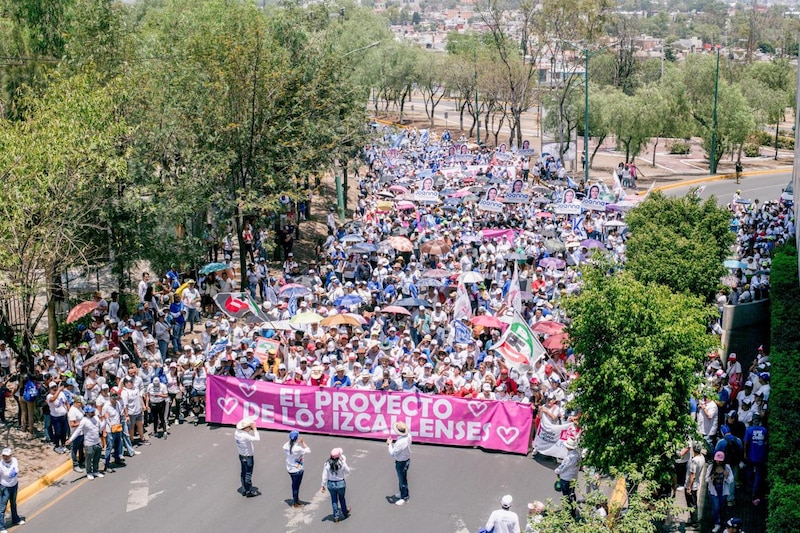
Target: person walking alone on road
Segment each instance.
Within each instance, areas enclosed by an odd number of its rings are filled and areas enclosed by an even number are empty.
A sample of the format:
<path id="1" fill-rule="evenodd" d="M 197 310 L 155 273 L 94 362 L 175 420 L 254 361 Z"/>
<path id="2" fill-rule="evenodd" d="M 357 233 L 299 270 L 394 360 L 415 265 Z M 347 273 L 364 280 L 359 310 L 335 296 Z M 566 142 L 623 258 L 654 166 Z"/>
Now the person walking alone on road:
<path id="1" fill-rule="evenodd" d="M 323 470 L 321 490 L 324 494 L 326 486 L 330 494 L 332 505 L 334 523 L 338 523 L 341 519 L 349 517 L 351 510 L 347 505 L 345 497 L 346 487 L 345 479 L 350 472 L 350 467 L 346 464 L 346 459 L 341 448 L 333 448 L 330 453 L 330 457 L 325 463 Z"/>
<path id="2" fill-rule="evenodd" d="M 297 430 L 294 430 L 289 433 L 289 441 L 283 445 L 283 449 L 286 455 L 286 465 L 287 471 L 291 478 L 292 494 L 292 507 L 303 507 L 299 499 L 299 490 L 302 482 L 304 471 L 304 455 L 312 451 L 307 446 Z"/>
<path id="3" fill-rule="evenodd" d="M 2 506 L 2 520 L 0 520 L 0 533 L 6 533 L 5 522 L 5 507 L 10 504 L 13 525 L 21 525 L 25 524 L 25 517 L 19 516 L 17 509 L 17 500 L 19 468 L 17 459 L 12 456 L 12 452 L 10 448 L 4 448 L 1 453 L 3 458 L 0 461 L 0 506 Z"/>
<path id="4" fill-rule="evenodd" d="M 389 453 L 395 460 L 395 467 L 399 485 L 399 493 L 395 495 L 395 504 L 399 506 L 403 505 L 409 501 L 408 472 L 410 465 L 411 443 L 411 438 L 409 430 L 405 423 L 401 422 L 396 422 L 393 426 L 394 430 L 398 435 L 397 441 L 393 444 L 391 437 L 387 439 Z"/>
<path id="5" fill-rule="evenodd" d="M 260 437 L 255 423 L 255 419 L 246 417 L 237 423 L 236 430 L 234 436 L 238 452 L 241 469 L 240 476 L 241 482 L 241 486 L 238 490 L 244 497 L 255 497 L 261 494 L 258 489 L 252 485 L 252 477 L 254 466 L 254 447 L 253 442 L 259 441 Z"/>
<path id="6" fill-rule="evenodd" d="M 560 479 L 562 496 L 566 498 L 572 514 L 573 518 L 577 518 L 577 512 L 575 488 L 580 467 L 581 454 L 578 448 L 576 439 L 573 436 L 565 441 L 564 445 L 568 452 L 562 463 L 554 471 Z"/>
<path id="7" fill-rule="evenodd" d="M 521 533 L 518 515 L 510 510 L 513 500 L 512 495 L 504 495 L 501 500 L 501 508 L 492 512 L 487 522 L 483 531 L 495 533 Z"/>

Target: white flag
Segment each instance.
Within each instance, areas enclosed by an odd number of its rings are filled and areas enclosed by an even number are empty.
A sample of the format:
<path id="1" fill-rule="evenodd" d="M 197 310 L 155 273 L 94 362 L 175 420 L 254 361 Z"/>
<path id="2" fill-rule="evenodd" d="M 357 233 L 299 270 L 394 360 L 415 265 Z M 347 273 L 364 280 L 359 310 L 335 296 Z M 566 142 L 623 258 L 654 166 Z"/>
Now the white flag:
<path id="1" fill-rule="evenodd" d="M 520 314 L 515 312 L 512 321 L 494 348 L 504 359 L 507 365 L 512 368 L 516 368 L 521 375 L 527 373 L 538 358 L 547 352 Z"/>
<path id="2" fill-rule="evenodd" d="M 453 319 L 457 321 L 464 317 L 469 321 L 472 317 L 472 310 L 469 295 L 463 283 L 459 282 L 457 288 L 457 296 L 454 304 L 453 313 Z"/>
<path id="3" fill-rule="evenodd" d="M 521 291 L 520 287 L 518 270 L 518 266 L 515 260 L 515 267 L 510 284 L 510 285 L 503 302 L 505 306 L 513 310 L 517 313 L 521 313 L 522 309 Z"/>

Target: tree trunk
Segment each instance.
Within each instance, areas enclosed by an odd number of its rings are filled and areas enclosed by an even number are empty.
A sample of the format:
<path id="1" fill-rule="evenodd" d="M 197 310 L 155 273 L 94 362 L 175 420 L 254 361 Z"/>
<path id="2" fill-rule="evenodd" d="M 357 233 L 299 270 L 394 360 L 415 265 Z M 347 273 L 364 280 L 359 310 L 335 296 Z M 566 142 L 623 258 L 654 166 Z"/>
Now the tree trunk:
<path id="1" fill-rule="evenodd" d="M 597 143 L 590 157 L 589 162 L 589 167 L 591 170 L 595 156 L 606 137 L 606 134 L 601 136 L 597 138 Z"/>
<path id="2" fill-rule="evenodd" d="M 778 146 L 779 126 L 779 121 L 776 121 L 775 136 L 775 153 L 774 160 L 778 160 Z"/>
<path id="3" fill-rule="evenodd" d="M 239 290 L 244 291 L 248 285 L 246 276 L 247 272 L 246 266 L 247 256 L 245 248 L 245 244 L 243 238 L 243 229 L 244 225 L 243 220 L 243 216 L 238 205 L 237 205 L 234 212 L 234 226 L 236 233 L 237 240 L 239 248 L 239 253 L 240 283 Z"/>
<path id="4" fill-rule="evenodd" d="M 57 342 L 57 335 L 56 300 L 56 294 L 59 290 L 61 280 L 56 268 L 52 267 L 46 274 L 48 281 L 46 293 L 47 297 L 48 334 L 48 344 L 51 351 L 55 354 Z"/>
<path id="5" fill-rule="evenodd" d="M 656 165 L 656 151 L 659 141 L 660 137 L 656 137 L 655 143 L 653 147 L 653 149 L 652 166 L 655 167 Z"/>

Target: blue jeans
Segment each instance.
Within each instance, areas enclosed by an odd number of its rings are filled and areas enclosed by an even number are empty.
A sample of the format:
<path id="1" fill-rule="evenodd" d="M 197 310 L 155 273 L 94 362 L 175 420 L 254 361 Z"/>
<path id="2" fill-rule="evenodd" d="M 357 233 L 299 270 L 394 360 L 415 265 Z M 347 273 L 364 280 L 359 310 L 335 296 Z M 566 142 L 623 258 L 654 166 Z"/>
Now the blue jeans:
<path id="1" fill-rule="evenodd" d="M 239 455 L 239 457 L 241 468 L 240 476 L 242 492 L 244 495 L 252 490 L 252 475 L 254 467 L 254 456 L 247 456 Z"/>
<path id="2" fill-rule="evenodd" d="M 299 489 L 302 482 L 304 471 L 300 470 L 299 472 L 293 473 L 289 473 L 291 478 L 292 492 L 292 503 L 295 504 L 299 503 Z"/>
<path id="3" fill-rule="evenodd" d="M 109 466 L 110 460 L 113 454 L 114 462 L 120 463 L 122 461 L 121 457 L 122 453 L 122 432 L 115 432 L 108 431 L 107 434 L 106 447 L 104 461 L 107 469 Z"/>
<path id="4" fill-rule="evenodd" d="M 408 478 L 408 470 L 410 466 L 410 459 L 405 461 L 395 461 L 396 474 L 397 474 L 399 485 L 400 498 L 406 500 L 409 498 Z"/>
<path id="5" fill-rule="evenodd" d="M 72 441 L 71 448 L 71 456 L 73 467 L 78 467 L 85 460 L 85 456 L 83 448 L 84 435 L 80 435 Z"/>
<path id="6" fill-rule="evenodd" d="M 183 323 L 173 322 L 172 329 L 172 339 L 173 351 L 176 355 L 176 358 L 181 352 L 181 339 L 183 335 L 184 325 Z"/>
<path id="7" fill-rule="evenodd" d="M 199 311 L 195 308 L 188 308 L 187 321 L 189 324 L 189 331 L 193 333 L 194 324 L 200 322 Z"/>
<path id="8" fill-rule="evenodd" d="M 715 486 L 717 492 L 717 496 L 714 496 L 709 493 L 709 497 L 712 505 L 712 520 L 715 525 L 722 523 L 721 514 L 721 509 L 726 505 L 727 499 L 723 489 L 723 485 L 720 484 Z"/>
<path id="9" fill-rule="evenodd" d="M 123 430 L 121 436 L 123 451 L 127 451 L 129 456 L 134 456 L 134 448 L 132 442 L 130 438 L 129 427 L 129 423 L 125 421 L 125 419 L 121 417 L 122 419 Z"/>
<path id="10" fill-rule="evenodd" d="M 169 342 L 166 340 L 159 340 L 158 342 L 158 346 L 161 357 L 162 363 L 166 360 L 167 356 Z"/>
<path id="11" fill-rule="evenodd" d="M 20 519 L 17 509 L 17 500 L 18 484 L 11 487 L 0 487 L 0 506 L 2 506 L 3 520 L 4 522 L 5 514 L 5 508 L 10 503 L 12 519 L 12 523 L 16 524 Z"/>
<path id="12" fill-rule="evenodd" d="M 346 484 L 344 480 L 334 481 L 327 481 L 327 488 L 330 494 L 334 519 L 346 518 L 348 514 L 345 496 L 346 488 Z"/>
<path id="13" fill-rule="evenodd" d="M 64 446 L 67 438 L 68 428 L 67 418 L 66 415 L 60 416 L 51 416 L 51 425 L 53 429 L 53 442 L 56 447 L 60 447 Z"/>

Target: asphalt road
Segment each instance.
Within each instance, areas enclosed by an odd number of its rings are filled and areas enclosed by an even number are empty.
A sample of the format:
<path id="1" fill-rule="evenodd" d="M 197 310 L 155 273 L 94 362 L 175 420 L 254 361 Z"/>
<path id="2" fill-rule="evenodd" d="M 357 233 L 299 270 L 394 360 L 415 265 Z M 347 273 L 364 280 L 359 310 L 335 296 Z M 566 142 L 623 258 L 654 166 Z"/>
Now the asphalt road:
<path id="1" fill-rule="evenodd" d="M 704 184 L 706 188 L 700 197 L 707 198 L 714 194 L 720 204 L 728 204 L 736 190 L 741 189 L 742 198 L 753 200 L 757 199 L 761 202 L 777 200 L 783 189 L 791 179 L 791 172 L 779 171 L 773 173 L 748 176 L 742 176 L 741 184 L 737 185 L 734 179 L 727 179 L 712 181 Z M 689 185 L 665 190 L 666 194 L 677 196 L 685 195 L 689 189 Z"/>
<path id="2" fill-rule="evenodd" d="M 299 496 L 309 505 L 299 509 L 290 508 L 290 479 L 285 470 L 281 447 L 287 438 L 284 432 L 261 431 L 261 440 L 256 447 L 254 482 L 263 496 L 247 499 L 237 493 L 240 471 L 231 427 L 175 426 L 168 441 L 153 440 L 153 446 L 141 447 L 142 455 L 127 459 L 127 466 L 90 482 L 81 474 L 72 473 L 24 504 L 19 512 L 28 518 L 25 532 L 64 531 L 65 518 L 80 533 L 106 533 L 111 530 L 134 531 L 231 531 L 310 532 L 332 530 L 346 532 L 380 531 L 384 532 L 467 533 L 479 530 L 504 494 L 514 495 L 514 509 L 523 521 L 528 501 L 559 497 L 553 490 L 555 461 L 538 462 L 522 456 L 486 452 L 474 449 L 414 444 L 409 480 L 411 501 L 399 508 L 388 501 L 398 491 L 394 466 L 384 442 L 311 435 L 304 436 L 313 453 L 306 456 L 306 472 Z M 353 471 L 347 485 L 347 501 L 353 512 L 350 518 L 334 525 L 329 496 L 319 492 L 323 463 L 332 447 L 342 446 Z"/>

